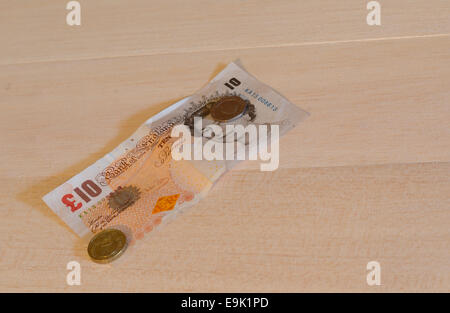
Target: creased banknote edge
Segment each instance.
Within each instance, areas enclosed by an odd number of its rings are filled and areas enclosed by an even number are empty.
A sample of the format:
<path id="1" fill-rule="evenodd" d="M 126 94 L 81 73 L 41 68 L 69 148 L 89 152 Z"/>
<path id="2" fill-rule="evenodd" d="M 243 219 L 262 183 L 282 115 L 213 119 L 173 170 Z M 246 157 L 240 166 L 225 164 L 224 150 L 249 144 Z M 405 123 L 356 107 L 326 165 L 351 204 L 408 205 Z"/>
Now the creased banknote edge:
<path id="1" fill-rule="evenodd" d="M 272 86 L 268 85 L 246 70 L 242 63 L 240 59 L 239 58 L 228 64 L 230 65 L 232 64 L 237 67 L 251 77 L 257 81 L 262 85 L 264 85 L 267 89 L 272 91 L 274 93 L 279 97 L 281 98 L 293 108 L 291 109 L 298 110 L 299 112 L 299 118 L 298 123 L 294 124 L 295 125 L 303 121 L 311 115 L 309 112 L 296 105 L 280 92 Z"/>
<path id="2" fill-rule="evenodd" d="M 105 159 L 112 162 L 116 159 L 113 154 L 117 151 L 131 138 L 135 137 L 144 127 L 149 128 L 152 123 L 159 121 L 174 111 L 181 107 L 193 97 L 189 96 L 173 104 L 147 119 L 144 123 L 140 125 L 132 135 L 118 145 L 111 151 L 79 173 L 73 176 L 68 180 L 57 187 L 42 197 L 43 200 L 67 225 L 81 237 L 92 231 L 80 220 L 81 224 L 86 227 L 81 231 L 77 231 L 55 210 L 49 204 L 47 200 L 48 197 L 54 190 L 59 188 L 99 162 L 100 160 Z M 299 115 L 293 120 L 296 121 L 289 126 L 284 133 L 286 133 L 310 115 L 309 113 L 295 105 L 272 87 L 262 82 L 245 70 L 239 60 L 229 64 L 209 82 L 205 85 L 207 86 L 220 78 L 221 74 L 229 69 L 229 68 L 234 66 L 254 80 L 259 84 L 265 87 L 269 93 L 272 93 L 283 100 L 284 104 L 288 105 L 293 112 L 291 112 Z M 217 173 L 217 177 L 210 183 L 212 183 L 208 190 L 218 181 L 220 177 L 232 168 L 226 168 L 221 173 Z M 195 205 L 199 200 L 194 203 L 189 202 L 185 208 Z M 204 87 L 201 87 L 195 94 L 199 94 Z M 201 171 L 199 172 L 205 176 L 209 180 Z"/>
<path id="3" fill-rule="evenodd" d="M 71 222 L 67 220 L 58 212 L 52 208 L 51 201 L 51 194 L 55 191 L 74 179 L 78 176 L 87 171 L 103 160 L 107 160 L 112 163 L 115 159 L 113 155 L 114 152 L 120 150 L 121 147 L 132 138 L 133 138 L 140 132 L 149 128 L 152 123 L 158 121 L 166 115 L 172 112 L 183 105 L 188 101 L 190 97 L 185 97 L 166 108 L 149 118 L 143 123 L 126 139 L 120 143 L 112 150 L 88 166 L 80 172 L 74 175 L 70 178 L 65 181 L 43 196 L 41 198 L 46 205 L 73 231 L 80 237 L 84 237 L 92 232 L 81 220 L 74 225 L 75 227 L 71 226 L 72 221 Z M 91 206 L 103 198 L 100 198 L 94 202 L 92 202 Z M 88 207 L 83 210 L 84 212 Z"/>

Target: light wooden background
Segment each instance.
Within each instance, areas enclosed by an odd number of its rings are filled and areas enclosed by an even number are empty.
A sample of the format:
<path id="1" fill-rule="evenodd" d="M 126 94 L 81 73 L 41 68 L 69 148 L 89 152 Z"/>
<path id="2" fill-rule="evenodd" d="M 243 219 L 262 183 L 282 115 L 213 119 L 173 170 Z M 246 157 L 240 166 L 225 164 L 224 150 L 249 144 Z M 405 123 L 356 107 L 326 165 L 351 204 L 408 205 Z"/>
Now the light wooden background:
<path id="1" fill-rule="evenodd" d="M 145 0 L 82 0 L 82 26 L 66 26 L 66 0 L 0 0 L 0 177 L 0 291 L 185 291 L 244 292 L 363 291 L 450 291 L 450 0 L 381 0 L 382 26 L 366 25 L 366 1 L 306 0 L 302 1 L 204 0 L 151 1 Z M 156 233 L 145 238 L 112 265 L 99 265 L 87 260 L 85 244 L 42 202 L 41 197 L 104 155 L 129 136 L 142 122 L 168 105 L 200 88 L 228 62 L 238 57 L 253 74 L 311 113 L 311 117 L 281 140 L 281 167 L 275 172 L 259 172 L 257 163 L 244 163 L 218 183 L 205 200 Z M 66 285 L 66 264 L 73 259 L 81 263 L 82 286 Z M 381 263 L 381 286 L 369 287 L 366 282 L 366 264 L 373 259 Z"/>

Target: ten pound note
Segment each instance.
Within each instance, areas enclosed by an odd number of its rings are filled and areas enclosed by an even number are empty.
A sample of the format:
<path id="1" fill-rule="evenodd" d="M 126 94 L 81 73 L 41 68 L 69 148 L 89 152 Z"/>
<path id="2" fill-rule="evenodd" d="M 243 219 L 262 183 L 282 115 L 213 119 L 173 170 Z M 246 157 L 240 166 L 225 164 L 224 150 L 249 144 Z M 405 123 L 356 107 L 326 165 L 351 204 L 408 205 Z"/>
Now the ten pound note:
<path id="1" fill-rule="evenodd" d="M 211 138 L 215 137 L 215 144 L 230 141 L 224 136 L 213 136 L 219 126 L 227 133 L 227 125 L 278 125 L 280 136 L 309 115 L 268 86 L 261 83 L 235 63 L 231 63 L 207 85 L 195 94 L 176 103 L 149 119 L 129 138 L 107 155 L 43 197 L 47 205 L 59 216 L 80 236 L 91 235 L 108 228 L 118 228 L 130 235 L 132 241 L 140 238 L 176 212 L 193 205 L 207 193 L 217 179 L 236 163 L 228 158 L 214 160 L 195 157 L 191 160 L 187 159 L 177 160 L 171 156 L 178 139 L 171 133 L 175 126 L 184 125 L 191 133 L 194 139 L 197 130 L 200 134 L 202 143 Z M 244 141 L 247 151 L 252 150 L 255 144 Z M 202 117 L 203 124 L 197 124 L 197 117 Z"/>

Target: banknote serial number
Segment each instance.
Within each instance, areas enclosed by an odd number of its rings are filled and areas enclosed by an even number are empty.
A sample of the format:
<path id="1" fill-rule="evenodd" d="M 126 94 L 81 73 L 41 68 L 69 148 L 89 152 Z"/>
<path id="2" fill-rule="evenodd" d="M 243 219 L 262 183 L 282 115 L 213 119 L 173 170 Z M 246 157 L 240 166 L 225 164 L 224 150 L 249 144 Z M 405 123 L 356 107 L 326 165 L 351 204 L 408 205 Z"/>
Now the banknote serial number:
<path id="1" fill-rule="evenodd" d="M 90 180 L 85 180 L 80 186 L 73 189 L 74 194 L 75 193 L 86 203 L 90 202 L 92 198 L 99 196 L 102 192 L 101 187 L 97 185 L 94 181 Z M 77 211 L 83 207 L 83 203 L 81 201 L 77 201 L 72 193 L 69 193 L 62 196 L 61 202 L 73 212 Z"/>
<path id="2" fill-rule="evenodd" d="M 246 94 L 255 99 L 264 105 L 268 108 L 275 112 L 276 111 L 278 110 L 278 106 L 274 105 L 273 103 L 261 96 L 256 92 L 249 88 L 246 88 L 245 91 Z"/>

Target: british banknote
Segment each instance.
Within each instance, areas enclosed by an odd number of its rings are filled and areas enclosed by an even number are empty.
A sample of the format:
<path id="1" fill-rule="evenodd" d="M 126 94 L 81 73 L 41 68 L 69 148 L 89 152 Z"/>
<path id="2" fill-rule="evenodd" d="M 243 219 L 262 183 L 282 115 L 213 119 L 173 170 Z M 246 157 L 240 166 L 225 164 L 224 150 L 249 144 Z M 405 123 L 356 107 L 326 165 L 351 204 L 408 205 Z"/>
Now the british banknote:
<path id="1" fill-rule="evenodd" d="M 173 214 L 193 205 L 203 198 L 218 179 L 236 164 L 236 160 L 174 160 L 171 153 L 173 145 L 177 139 L 170 135 L 175 125 L 185 125 L 194 132 L 193 117 L 200 116 L 204 119 L 206 127 L 210 124 L 222 126 L 233 123 L 268 125 L 278 124 L 280 136 L 286 132 L 308 116 L 306 112 L 291 103 L 272 88 L 258 81 L 238 64 L 231 63 L 204 87 L 194 94 L 172 105 L 149 119 L 142 125 L 126 140 L 108 154 L 43 197 L 47 205 L 76 233 L 80 236 L 90 235 L 109 227 L 120 227 L 126 230 L 133 240 L 142 238 L 144 234 L 152 231 Z M 224 121 L 219 114 L 228 115 L 227 111 L 215 112 L 212 104 L 227 97 L 238 97 L 243 100 L 242 109 L 232 120 Z"/>

